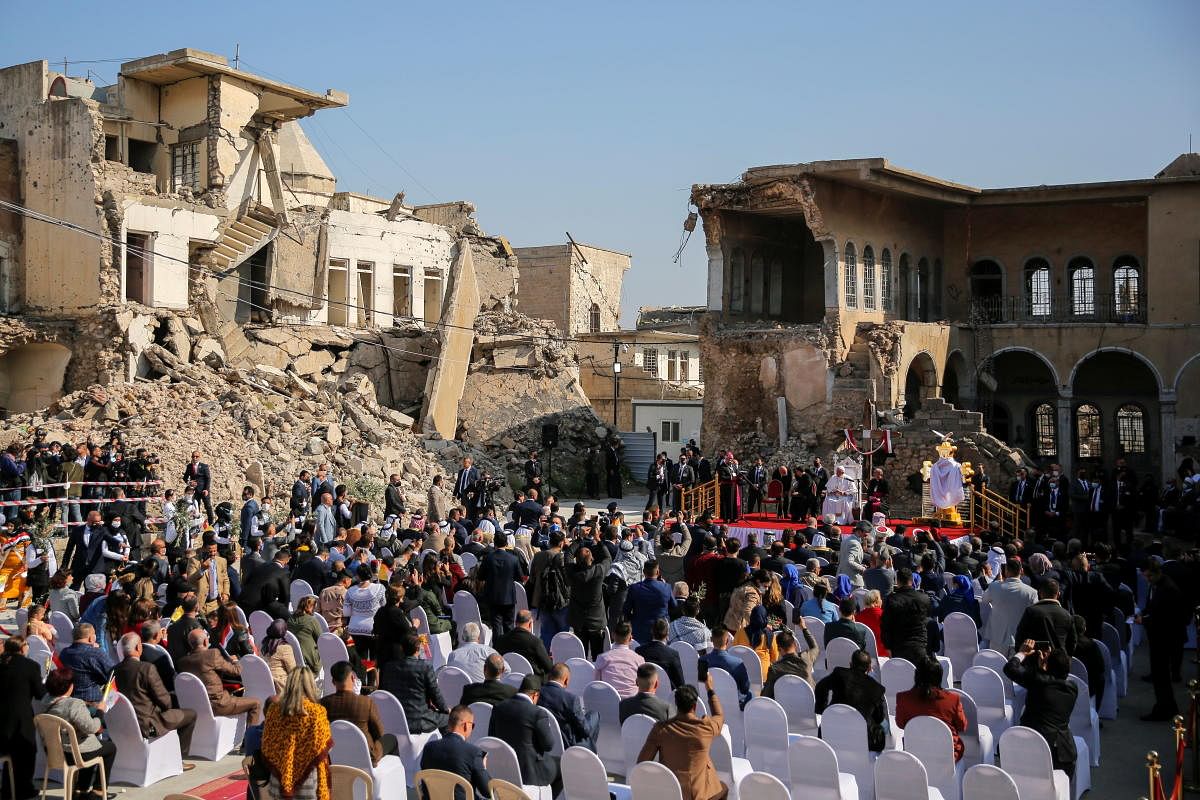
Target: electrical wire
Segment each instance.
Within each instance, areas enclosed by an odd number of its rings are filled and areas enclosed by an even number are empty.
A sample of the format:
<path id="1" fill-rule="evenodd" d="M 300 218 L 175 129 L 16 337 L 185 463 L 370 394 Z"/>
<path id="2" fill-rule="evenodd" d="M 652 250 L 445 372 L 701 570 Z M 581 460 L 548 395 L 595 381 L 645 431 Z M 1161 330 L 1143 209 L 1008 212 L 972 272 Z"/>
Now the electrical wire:
<path id="1" fill-rule="evenodd" d="M 382 146 L 368 130 L 358 123 L 348 111 L 344 111 L 346 118 L 356 127 L 390 160 L 421 188 L 436 202 L 441 202 L 436 194 L 409 170 L 387 150 Z"/>
<path id="2" fill-rule="evenodd" d="M 68 229 L 130 252 L 185 265 L 191 271 L 221 280 L 233 277 L 239 285 L 260 289 L 270 289 L 278 293 L 311 299 L 311 293 L 285 287 L 261 281 L 255 281 L 228 273 L 222 273 L 191 263 L 185 259 L 159 252 L 152 249 L 127 244 L 117 239 L 66 220 L 51 216 L 5 200 L 0 200 L 0 207 L 34 220 Z M 524 338 L 562 343 L 617 344 L 638 344 L 638 340 L 582 338 L 531 333 L 520 333 Z M 433 325 L 442 328 L 466 330 L 474 332 L 476 328 L 440 321 L 429 323 L 414 316 L 393 314 L 393 318 Z M 354 311 L 362 310 L 373 311 L 370 307 L 326 298 L 326 304 Z"/>

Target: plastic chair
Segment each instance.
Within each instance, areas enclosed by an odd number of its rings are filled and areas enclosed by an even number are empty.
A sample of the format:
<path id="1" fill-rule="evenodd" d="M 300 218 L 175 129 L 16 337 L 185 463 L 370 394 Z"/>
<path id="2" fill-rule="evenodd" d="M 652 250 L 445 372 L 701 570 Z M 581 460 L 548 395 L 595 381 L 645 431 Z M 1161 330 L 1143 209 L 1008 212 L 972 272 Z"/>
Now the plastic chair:
<path id="1" fill-rule="evenodd" d="M 729 729 L 732 754 L 736 757 L 745 757 L 745 726 L 736 683 L 731 675 L 726 671 L 720 668 L 710 668 L 708 674 L 712 681 L 714 691 L 721 704 L 725 722 Z"/>
<path id="2" fill-rule="evenodd" d="M 416 790 L 418 799 L 427 797 L 431 800 L 455 800 L 455 789 L 461 789 L 463 793 L 462 797 L 468 800 L 474 799 L 474 789 L 470 781 L 460 775 L 447 771 L 435 769 L 422 769 L 413 776 L 413 786 Z"/>
<path id="3" fill-rule="evenodd" d="M 403 762 L 396 756 L 384 756 L 377 765 L 373 765 L 366 737 L 355 724 L 345 720 L 338 720 L 331 723 L 332 747 L 330 755 L 332 764 L 352 767 L 370 776 L 373 790 L 373 800 L 406 800 L 407 793 Z"/>
<path id="4" fill-rule="evenodd" d="M 621 725 L 619 717 L 620 698 L 614 687 L 602 681 L 593 681 L 585 687 L 582 699 L 585 708 L 590 711 L 596 711 L 599 715 L 599 727 L 596 752 L 607 770 L 615 774 L 625 774 L 624 755 L 621 739 Z"/>
<path id="5" fill-rule="evenodd" d="M 117 749 L 109 781 L 113 783 L 121 783 L 144 787 L 173 776 L 183 773 L 180 739 L 176 731 L 172 730 L 154 739 L 146 740 L 142 736 L 135 712 L 127 697 L 118 693 L 112 706 L 104 715 L 105 728 Z"/>
<path id="6" fill-rule="evenodd" d="M 818 618 L 810 616 L 804 616 L 803 619 L 807 628 L 814 639 L 818 647 L 818 663 L 823 664 L 824 643 L 824 621 Z M 797 641 L 803 643 L 805 640 L 801 632 L 797 631 Z"/>
<path id="7" fill-rule="evenodd" d="M 519 787 L 504 780 L 492 778 L 489 787 L 492 800 L 534 800 Z"/>
<path id="8" fill-rule="evenodd" d="M 1021 800 L 1018 788 L 1012 777 L 1002 769 L 989 764 L 973 765 L 965 772 L 962 785 L 963 796 L 972 800 Z"/>
<path id="9" fill-rule="evenodd" d="M 458 705 L 465 687 L 472 682 L 471 677 L 462 669 L 452 666 L 445 666 L 437 671 L 436 676 L 439 690 L 448 708 Z"/>
<path id="10" fill-rule="evenodd" d="M 257 642 L 261 641 L 273 620 L 270 614 L 261 610 L 256 610 L 250 614 L 248 622 L 252 634 Z"/>
<path id="11" fill-rule="evenodd" d="M 533 674 L 534 670 L 530 662 L 523 655 L 513 652 L 502 655 L 510 671 L 526 675 Z"/>
<path id="12" fill-rule="evenodd" d="M 609 783 L 604 765 L 595 753 L 581 746 L 573 746 L 564 752 L 560 765 L 563 784 L 563 792 L 566 800 L 610 800 L 610 792 L 619 800 L 631 800 L 631 789 L 627 784 Z"/>
<path id="13" fill-rule="evenodd" d="M 787 715 L 783 707 L 772 698 L 756 697 L 747 704 L 743 713 L 746 741 L 746 757 L 756 771 L 772 775 L 784 784 L 790 784 L 791 780 L 788 753 L 790 738 Z"/>
<path id="14" fill-rule="evenodd" d="M 552 638 L 550 652 L 552 660 L 556 663 L 565 663 L 574 658 L 586 659 L 586 650 L 581 640 L 573 633 L 569 631 L 561 631 Z"/>
<path id="15" fill-rule="evenodd" d="M 535 800 L 553 800 L 550 796 L 551 790 L 549 786 L 537 786 L 524 784 L 518 760 L 512 747 L 498 737 L 486 736 L 479 740 L 478 746 L 485 751 L 487 770 L 492 778 L 506 781 L 520 788 Z"/>
<path id="16" fill-rule="evenodd" d="M 752 696 L 758 696 L 762 690 L 764 679 L 761 660 L 757 652 L 751 648 L 744 645 L 735 645 L 729 648 L 729 654 L 740 659 L 745 667 L 749 680 Z"/>
<path id="17" fill-rule="evenodd" d="M 540 712 L 547 720 L 551 733 L 551 747 L 549 754 L 556 757 L 561 757 L 565 746 L 559 723 L 556 717 L 548 710 L 544 708 L 540 708 Z"/>
<path id="18" fill-rule="evenodd" d="M 961 786 L 962 771 L 955 763 L 953 736 L 951 730 L 942 720 L 928 716 L 919 716 L 909 721 L 905 727 L 904 750 L 918 758 L 925 770 L 928 784 L 938 789 L 945 800 L 959 800 L 961 796 Z"/>
<path id="19" fill-rule="evenodd" d="M 317 640 L 318 653 L 323 665 L 330 669 L 338 661 L 349 661 L 348 650 L 340 637 L 332 633 L 322 633 Z M 329 695 L 334 693 L 333 681 L 328 680 L 324 682 L 323 695 Z"/>
<path id="20" fill-rule="evenodd" d="M 756 771 L 743 777 L 738 787 L 738 794 L 742 797 L 750 796 L 758 800 L 791 800 L 791 796 L 787 785 L 773 774 Z"/>
<path id="21" fill-rule="evenodd" d="M 657 663 L 653 664 L 655 668 L 658 680 L 658 686 L 654 696 L 666 703 L 670 706 L 674 707 L 674 692 L 671 686 L 670 679 L 664 667 Z"/>
<path id="22" fill-rule="evenodd" d="M 825 663 L 827 672 L 831 672 L 837 667 L 849 667 L 852 655 L 860 649 L 855 641 L 842 637 L 837 637 L 827 644 L 825 650 Z"/>
<path id="23" fill-rule="evenodd" d="M 176 675 L 175 683 L 176 695 L 180 708 L 196 711 L 196 720 L 188 753 L 190 757 L 216 761 L 228 754 L 241 740 L 246 725 L 246 714 L 241 714 L 236 717 L 216 716 L 213 711 L 206 688 L 198 677 L 190 673 L 181 672 Z"/>
<path id="24" fill-rule="evenodd" d="M 853 774 L 840 771 L 838 758 L 833 748 L 826 742 L 814 736 L 803 735 L 792 739 L 788 749 L 788 757 L 792 780 L 790 786 L 793 797 L 809 800 L 858 800 L 859 796 L 857 781 Z"/>
<path id="25" fill-rule="evenodd" d="M 48 615 L 48 621 L 55 631 L 55 649 L 57 653 L 71 644 L 73 637 L 73 624 L 69 616 L 60 611 L 51 611 Z"/>
<path id="26" fill-rule="evenodd" d="M 678 641 L 669 645 L 673 650 L 678 653 L 685 682 L 693 686 L 699 686 L 698 667 L 699 654 L 695 647 L 688 642 Z"/>
<path id="27" fill-rule="evenodd" d="M 28 637 L 27 641 L 28 649 L 27 657 L 39 665 L 41 672 L 41 676 L 44 680 L 53 666 L 53 652 L 49 645 L 39 636 L 34 635 Z"/>
<path id="28" fill-rule="evenodd" d="M 1103 659 L 1106 678 L 1105 684 L 1101 692 L 1101 700 L 1098 712 L 1101 719 L 1116 719 L 1118 712 L 1118 695 L 1119 691 L 1117 677 L 1108 647 L 1101 643 L 1099 650 Z"/>
<path id="29" fill-rule="evenodd" d="M 961 675 L 973 664 L 973 658 L 979 650 L 979 635 L 974 620 L 966 614 L 959 612 L 953 612 L 947 616 L 943 623 L 943 651 L 952 663 L 954 674 Z"/>
<path id="30" fill-rule="evenodd" d="M 972 697 L 960 689 L 953 690 L 959 696 L 967 722 L 967 728 L 959 735 L 964 745 L 964 751 L 962 762 L 969 766 L 981 763 L 990 765 L 994 764 L 996 744 L 993 733 L 988 726 L 980 724 L 978 720 L 978 710 Z"/>
<path id="31" fill-rule="evenodd" d="M 1128 686 L 1128 662 L 1127 655 L 1121 643 L 1121 638 L 1117 628 L 1105 621 L 1102 625 L 1102 640 L 1109 653 L 1115 675 L 1115 682 L 1118 688 L 1118 697 L 1126 697 Z"/>
<path id="32" fill-rule="evenodd" d="M 999 674 L 987 667 L 973 666 L 963 674 L 961 685 L 963 691 L 971 696 L 977 708 L 979 722 L 988 726 L 994 735 L 998 735 L 1002 738 L 1005 731 L 1013 725 L 1014 717 L 1012 706 L 1005 698 L 1004 683 Z"/>
<path id="33" fill-rule="evenodd" d="M 682 800 L 682 792 L 678 779 L 667 767 L 657 762 L 643 762 L 636 765 L 630 772 L 629 779 L 632 795 L 635 800 Z"/>
<path id="34" fill-rule="evenodd" d="M 1014 721 L 1020 718 L 1022 711 L 1026 692 L 1024 688 L 1017 685 L 1003 672 L 1008 659 L 1003 654 L 991 649 L 983 649 L 973 659 L 973 666 L 981 666 L 989 668 L 999 675 L 1004 684 L 1006 699 L 1012 704 Z"/>
<path id="35" fill-rule="evenodd" d="M 650 732 L 657 723 L 654 719 L 644 714 L 634 714 L 627 718 L 621 726 L 621 737 L 626 776 L 638 761 L 638 756 Z"/>
<path id="36" fill-rule="evenodd" d="M 311 586 L 308 582 L 302 579 L 296 579 L 291 582 L 289 592 L 290 608 L 293 610 L 299 607 L 299 603 L 303 598 L 316 595 Z"/>
<path id="37" fill-rule="evenodd" d="M 525 676 L 525 673 L 509 671 L 500 677 L 500 682 L 519 690 Z"/>
<path id="38" fill-rule="evenodd" d="M 267 700 L 276 694 L 273 677 L 269 666 L 263 658 L 252 653 L 239 660 L 245 696 L 260 700 L 264 708 Z"/>
<path id="39" fill-rule="evenodd" d="M 442 738 L 438 731 L 415 734 L 411 733 L 404 709 L 396 697 L 386 690 L 377 690 L 368 695 L 375 705 L 385 732 L 393 734 L 397 740 L 397 755 L 403 763 L 406 776 L 414 776 L 419 768 L 421 754 L 425 745 L 430 741 Z"/>
<path id="40" fill-rule="evenodd" d="M 1001 735 L 999 745 L 1000 757 L 1005 771 L 1017 786 L 1021 800 L 1070 800 L 1070 780 L 1064 771 L 1053 769 L 1049 747 L 1044 738 L 1036 731 L 1020 725 L 1010 727 Z"/>
<path id="41" fill-rule="evenodd" d="M 943 800 L 939 789 L 929 786 L 925 770 L 918 758 L 907 752 L 892 750 L 881 753 L 875 763 L 876 781 L 876 800 Z"/>
<path id="42" fill-rule="evenodd" d="M 471 703 L 469 707 L 474 716 L 475 725 L 468 738 L 468 741 L 477 744 L 478 740 L 486 736 L 490 723 L 490 719 L 493 708 L 491 704 L 480 701 Z"/>
<path id="43" fill-rule="evenodd" d="M 813 688 L 803 679 L 794 675 L 784 675 L 777 680 L 774 686 L 774 698 L 784 710 L 787 717 L 788 733 L 817 736 L 819 728 L 819 717 L 815 712 L 815 696 Z"/>
<path id="44" fill-rule="evenodd" d="M 899 657 L 891 657 L 881 665 L 880 671 L 889 709 L 893 711 L 897 708 L 897 696 L 900 692 L 912 689 L 915 681 L 915 667 L 909 660 Z"/>
<path id="45" fill-rule="evenodd" d="M 848 772 L 856 778 L 860 800 L 871 800 L 875 792 L 875 779 L 873 765 L 877 755 L 868 749 L 868 735 L 866 721 L 856 709 L 844 704 L 833 704 L 824 710 L 821 721 L 821 738 L 838 753 L 839 770 Z"/>
<path id="46" fill-rule="evenodd" d="M 728 725 L 723 725 L 721 734 L 713 738 L 710 748 L 709 754 L 719 778 L 729 789 L 729 800 L 739 800 L 738 785 L 743 777 L 753 772 L 753 767 L 747 759 L 733 756 L 731 746 L 729 729 Z"/>
<path id="47" fill-rule="evenodd" d="M 49 776 L 52 770 L 61 772 L 64 797 L 73 797 L 75 780 L 80 768 L 99 767 L 100 786 L 104 796 L 107 796 L 108 777 L 105 773 L 102 757 L 98 755 L 90 759 L 85 760 L 80 752 L 78 739 L 75 729 L 66 721 L 56 716 L 48 714 L 39 714 L 34 717 L 35 728 L 41 740 L 46 760 L 41 793 L 43 800 L 46 795 Z M 67 765 L 66 753 L 70 751 L 72 763 Z"/>
<path id="48" fill-rule="evenodd" d="M 478 564 L 478 559 L 473 553 L 467 552 L 458 553 L 461 560 L 463 571 L 469 574 Z"/>
<path id="49" fill-rule="evenodd" d="M 567 690 L 574 695 L 581 697 L 587 685 L 593 681 L 595 676 L 594 664 L 585 658 L 572 657 L 565 662 L 570 672 L 570 678 Z"/>
<path id="50" fill-rule="evenodd" d="M 313 615 L 316 620 L 321 634 L 330 632 L 330 630 L 328 622 L 323 615 L 318 613 Z"/>
<path id="51" fill-rule="evenodd" d="M 1100 722 L 1098 713 L 1089 694 L 1089 688 L 1086 682 L 1071 674 L 1067 678 L 1076 685 L 1078 691 L 1076 701 L 1072 711 L 1069 725 L 1073 735 L 1084 739 L 1088 746 L 1091 766 L 1097 768 L 1100 764 Z"/>
<path id="52" fill-rule="evenodd" d="M 451 609 L 452 617 L 460 631 L 467 622 L 473 621 L 480 625 L 481 633 L 480 640 L 481 644 L 489 644 L 491 640 L 491 629 L 483 624 L 477 599 L 471 593 L 459 590 L 454 596 Z"/>
<path id="53" fill-rule="evenodd" d="M 331 796 L 340 800 L 365 800 L 374 797 L 374 781 L 370 774 L 360 769 L 346 765 L 332 764 L 330 768 Z"/>

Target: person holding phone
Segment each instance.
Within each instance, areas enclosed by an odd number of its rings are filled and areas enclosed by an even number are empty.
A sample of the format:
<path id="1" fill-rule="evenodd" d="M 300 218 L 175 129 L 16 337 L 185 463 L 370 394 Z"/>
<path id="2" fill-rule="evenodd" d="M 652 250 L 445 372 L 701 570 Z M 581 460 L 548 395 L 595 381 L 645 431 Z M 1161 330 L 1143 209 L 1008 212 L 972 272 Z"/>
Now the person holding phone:
<path id="1" fill-rule="evenodd" d="M 1017 652 L 1004 667 L 1005 674 L 1028 692 L 1019 724 L 1033 729 L 1043 736 L 1049 747 L 1054 769 L 1060 769 L 1073 779 L 1077 754 L 1073 736 L 1070 729 L 1070 718 L 1078 695 L 1078 687 L 1069 680 L 1070 668 L 1070 656 L 1065 649 L 1055 646 L 1048 640 L 1024 639 Z"/>

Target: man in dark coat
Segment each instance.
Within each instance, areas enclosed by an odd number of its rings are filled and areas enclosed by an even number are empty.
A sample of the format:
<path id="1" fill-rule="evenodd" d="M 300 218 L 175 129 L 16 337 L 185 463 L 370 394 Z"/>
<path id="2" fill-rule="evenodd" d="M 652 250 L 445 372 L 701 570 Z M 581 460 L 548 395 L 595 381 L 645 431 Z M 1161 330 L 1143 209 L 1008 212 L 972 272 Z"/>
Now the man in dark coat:
<path id="1" fill-rule="evenodd" d="M 493 640 L 494 648 L 502 655 L 513 653 L 523 656 L 531 665 L 538 678 L 544 678 L 554 665 L 542 640 L 532 633 L 532 613 L 525 609 L 516 614 L 516 626 L 504 635 Z"/>
<path id="2" fill-rule="evenodd" d="M 1076 643 L 1076 636 L 1071 613 L 1060 604 L 1059 599 L 1060 588 L 1057 580 L 1051 578 L 1042 582 L 1038 589 L 1039 600 L 1025 610 L 1016 628 L 1014 638 L 1017 643 L 1029 640 L 1036 642 L 1049 642 L 1052 649 L 1064 649 L 1069 655 L 1073 655 Z"/>
<path id="3" fill-rule="evenodd" d="M 532 786 L 552 786 L 552 797 L 561 793 L 562 785 L 558 758 L 549 754 L 554 745 L 554 733 L 547 715 L 537 707 L 542 682 L 535 676 L 527 674 L 516 696 L 494 707 L 490 721 L 488 735 L 501 739 L 511 746 L 515 752 L 522 779 Z"/>
<path id="4" fill-rule="evenodd" d="M 568 569 L 568 578 L 571 588 L 571 595 L 568 610 L 568 618 L 571 628 L 584 644 L 591 659 L 595 660 L 603 650 L 603 633 L 608 621 L 603 596 L 603 583 L 612 561 L 608 549 L 595 538 L 590 545 L 579 541 L 574 545 L 573 560 Z"/>
<path id="5" fill-rule="evenodd" d="M 608 497 L 619 499 L 623 497 L 622 481 L 620 471 L 622 460 L 615 441 L 611 439 L 604 445 L 605 468 Z"/>
<path id="6" fill-rule="evenodd" d="M 631 716 L 638 714 L 649 716 L 657 722 L 665 722 L 670 716 L 670 706 L 657 696 L 659 684 L 658 673 L 653 663 L 645 663 L 638 667 L 636 680 L 638 692 L 630 697 L 621 700 L 619 706 L 619 720 L 622 724 Z"/>
<path id="7" fill-rule="evenodd" d="M 421 770 L 442 770 L 459 776 L 469 781 L 474 791 L 473 798 L 466 798 L 459 787 L 455 788 L 454 800 L 491 800 L 491 778 L 484 765 L 484 750 L 467 740 L 475 726 L 474 714 L 466 704 L 454 707 L 449 714 L 447 735 L 426 743 L 422 751 L 420 766 Z"/>
<path id="8" fill-rule="evenodd" d="M 188 753 L 196 717 L 195 710 L 172 708 L 172 699 L 161 679 L 158 670 L 151 664 L 141 660 L 143 649 L 141 637 L 135 633 L 128 633 L 121 638 L 121 648 L 126 657 L 115 667 L 114 674 L 118 691 L 128 699 L 137 719 L 142 736 L 147 739 L 157 738 L 172 730 L 178 730 L 181 752 Z"/>
<path id="9" fill-rule="evenodd" d="M 913 587 L 912 570 L 905 568 L 896 571 L 896 588 L 884 601 L 881 623 L 881 632 L 885 647 L 895 656 L 904 658 L 915 664 L 927 657 L 928 625 L 931 608 L 929 596 Z"/>
<path id="10" fill-rule="evenodd" d="M 71 527 L 62 560 L 64 564 L 69 564 L 72 577 L 72 587 L 78 589 L 85 577 L 94 573 L 103 572 L 104 558 L 103 551 L 106 545 L 114 553 L 121 544 L 111 534 L 110 529 L 103 525 L 100 511 L 93 510 L 88 513 L 86 525 Z"/>
<path id="11" fill-rule="evenodd" d="M 561 663 L 553 666 L 547 675 L 547 680 L 542 686 L 537 705 L 551 713 L 558 723 L 565 747 L 580 745 L 594 751 L 600 723 L 599 714 L 595 710 L 585 712 L 580 697 L 568 690 L 570 671 L 566 665 Z"/>
<path id="12" fill-rule="evenodd" d="M 397 516 L 398 517 L 404 514 L 406 510 L 403 495 L 401 476 L 395 473 L 389 476 L 389 482 L 386 488 L 384 497 L 385 501 L 384 515 L 385 517 Z"/>
<path id="13" fill-rule="evenodd" d="M 1073 778 L 1077 753 L 1070 725 L 1070 719 L 1078 694 L 1078 687 L 1069 680 L 1070 658 L 1064 649 L 1036 650 L 1034 640 L 1023 640 L 1016 653 L 1003 668 L 1005 673 L 1013 682 L 1028 690 L 1020 724 L 1040 733 L 1049 746 L 1054 769 L 1061 769 Z"/>
<path id="14" fill-rule="evenodd" d="M 494 541 L 496 549 L 486 556 L 479 566 L 477 575 L 483 585 L 478 594 L 480 600 L 487 605 L 491 613 L 490 621 L 494 637 L 501 637 L 512 629 L 516 602 L 515 581 L 524 582 L 529 575 L 524 564 L 508 547 L 508 537 L 504 531 L 497 531 Z"/>
<path id="15" fill-rule="evenodd" d="M 204 506 L 207 520 L 211 524 L 213 520 L 213 509 L 210 495 L 211 479 L 211 471 L 208 464 L 201 461 L 201 453 L 197 450 L 192 453 L 191 461 L 185 468 L 183 475 L 183 481 L 185 486 L 194 482 L 196 496 L 201 500 Z"/>
<path id="16" fill-rule="evenodd" d="M 484 702 L 494 706 L 516 695 L 516 688 L 499 680 L 506 670 L 506 665 L 501 655 L 497 653 L 488 657 L 484 663 L 484 681 L 470 684 L 464 687 L 460 701 L 464 705 L 468 706 L 476 702 Z"/>
<path id="17" fill-rule="evenodd" d="M 1141 718 L 1150 721 L 1167 721 L 1179 712 L 1172 682 L 1172 672 L 1186 642 L 1190 605 L 1185 602 L 1178 586 L 1163 570 L 1155 559 L 1143 570 L 1151 589 L 1145 608 L 1136 620 L 1145 627 L 1150 653 L 1150 677 L 1155 691 L 1155 703 L 1151 712 Z"/>
<path id="18" fill-rule="evenodd" d="M 242 588 L 239 603 L 247 612 L 262 610 L 271 615 L 273 619 L 285 619 L 289 616 L 290 592 L 290 575 L 287 566 L 290 559 L 290 550 L 285 546 L 279 548 L 275 553 L 272 561 L 255 570 L 254 574 L 248 577 Z"/>
<path id="19" fill-rule="evenodd" d="M 405 657 L 399 660 L 389 661 L 380 671 L 379 688 L 394 695 L 404 709 L 411 734 L 428 733 L 444 727 L 448 720 L 448 711 L 439 689 L 433 669 L 429 662 L 418 657 L 419 643 L 416 634 L 411 633 L 404 638 L 402 645 Z"/>
<path id="20" fill-rule="evenodd" d="M 877 753 L 883 751 L 886 741 L 886 731 L 883 724 L 888 720 L 884 686 L 870 677 L 871 660 L 867 651 L 859 650 L 853 653 L 850 667 L 836 667 L 834 671 L 817 683 L 815 689 L 816 701 L 815 712 L 820 715 L 829 705 L 840 703 L 848 705 L 858 710 L 867 723 L 869 750 Z"/>
<path id="21" fill-rule="evenodd" d="M 665 670 L 673 690 L 685 684 L 679 653 L 672 648 L 667 643 L 669 632 L 669 623 L 666 617 L 660 617 L 654 621 L 651 627 L 652 640 L 642 644 L 636 649 L 636 653 L 652 665 L 656 664 Z"/>

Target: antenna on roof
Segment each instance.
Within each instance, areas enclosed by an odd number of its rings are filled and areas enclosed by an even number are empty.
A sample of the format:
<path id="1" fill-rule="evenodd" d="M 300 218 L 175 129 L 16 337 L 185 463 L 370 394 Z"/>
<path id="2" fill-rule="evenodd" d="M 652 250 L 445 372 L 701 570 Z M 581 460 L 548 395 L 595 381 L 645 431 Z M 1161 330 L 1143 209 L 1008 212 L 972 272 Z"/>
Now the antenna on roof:
<path id="1" fill-rule="evenodd" d="M 240 55 L 240 43 L 235 43 L 235 47 L 234 68 L 235 70 L 239 69 Z"/>

